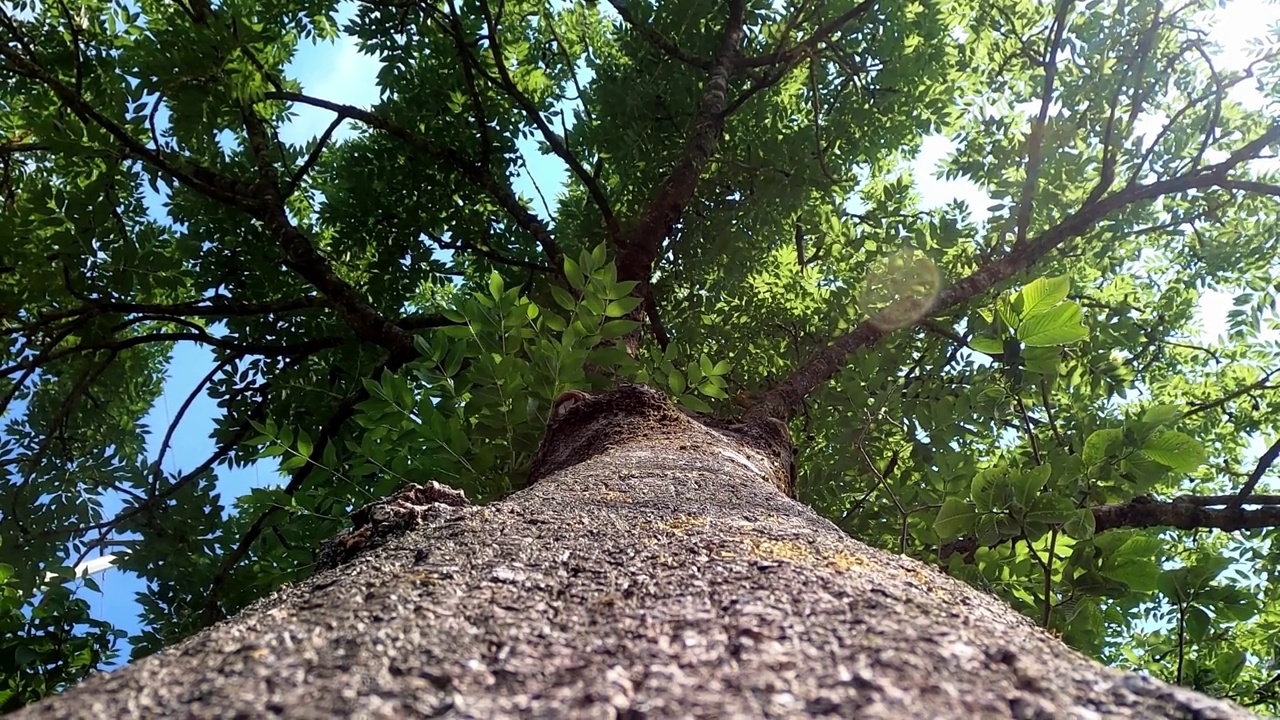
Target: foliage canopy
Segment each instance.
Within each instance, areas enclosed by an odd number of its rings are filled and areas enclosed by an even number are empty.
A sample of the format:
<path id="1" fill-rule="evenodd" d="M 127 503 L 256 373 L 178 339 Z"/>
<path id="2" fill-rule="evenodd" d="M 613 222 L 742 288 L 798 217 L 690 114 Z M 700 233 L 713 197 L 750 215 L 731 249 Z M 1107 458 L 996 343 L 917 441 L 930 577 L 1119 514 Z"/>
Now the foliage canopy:
<path id="1" fill-rule="evenodd" d="M 112 656 L 120 636 L 74 595 L 73 566 L 89 554 L 129 542 L 120 567 L 149 581 L 134 655 L 149 654 L 309 572 L 316 546 L 341 529 L 348 511 L 417 478 L 440 479 L 486 501 L 519 487 L 556 393 L 633 379 L 666 389 L 688 408 L 787 418 L 797 439 L 801 497 L 859 539 L 919 557 L 1003 598 L 1086 652 L 1264 710 L 1280 711 L 1280 583 L 1275 583 L 1280 497 L 1264 492 L 1280 446 L 1280 349 L 1275 340 L 1280 128 L 1277 43 L 1259 44 L 1246 67 L 1224 67 L 1205 27 L 1217 4 L 1121 0 L 872 2 L 368 0 L 340 8 L 332 0 L 15 1 L 0 9 L 0 523 L 0 706 L 19 706 L 74 682 Z M 217 400 L 216 452 L 173 474 L 146 452 L 142 418 L 157 400 L 173 349 L 183 343 L 210 348 L 215 363 L 173 420 L 202 392 Z M 301 43 L 346 35 L 379 60 L 379 102 L 366 109 L 307 94 L 287 65 Z M 991 206 L 925 206 L 910 162 L 930 135 L 951 141 L 943 175 L 975 183 Z M 569 171 L 554 205 L 515 192 L 525 137 Z M 217 470 L 278 457 L 283 480 L 224 502 Z M 1226 338 L 1198 339 L 1198 303 L 1208 290 L 1235 295 Z M 292 145 L 279 132 L 302 107 L 333 118 L 321 136 Z"/>

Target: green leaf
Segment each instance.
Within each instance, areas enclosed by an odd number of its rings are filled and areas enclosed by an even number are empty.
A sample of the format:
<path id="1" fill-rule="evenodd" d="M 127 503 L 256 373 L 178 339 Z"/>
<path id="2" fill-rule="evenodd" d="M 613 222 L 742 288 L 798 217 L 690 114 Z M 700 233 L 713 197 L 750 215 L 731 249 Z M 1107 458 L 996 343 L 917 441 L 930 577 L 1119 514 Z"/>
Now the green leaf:
<path id="1" fill-rule="evenodd" d="M 1016 313 L 1008 296 L 1000 296 L 996 302 L 997 315 L 1004 326 L 1011 329 L 1017 327 L 1018 323 L 1018 314 Z"/>
<path id="2" fill-rule="evenodd" d="M 504 285 L 502 277 L 494 270 L 490 275 L 488 287 L 490 294 L 495 301 L 500 301 L 504 292 Z"/>
<path id="3" fill-rule="evenodd" d="M 1063 530 L 1069 536 L 1078 540 L 1087 540 L 1093 537 L 1096 530 L 1096 518 L 1090 508 L 1079 508 L 1063 525 Z"/>
<path id="4" fill-rule="evenodd" d="M 945 499 L 934 522 L 934 529 L 940 538 L 945 539 L 958 538 L 972 531 L 977 521 L 978 514 L 972 506 L 956 497 L 950 497 Z"/>
<path id="5" fill-rule="evenodd" d="M 1247 659 L 1247 655 L 1242 649 L 1234 647 L 1227 647 L 1222 649 L 1214 660 L 1213 665 L 1215 672 L 1220 680 L 1229 687 L 1238 679 Z"/>
<path id="6" fill-rule="evenodd" d="M 1029 508 L 1040 493 L 1052 473 L 1052 465 L 1042 465 L 1029 470 L 1019 471 L 1010 473 L 1013 495 L 1013 501 L 1016 506 L 1023 508 Z"/>
<path id="7" fill-rule="evenodd" d="M 1049 347 L 1071 344 L 1082 340 L 1088 336 L 1088 332 L 1082 323 L 1082 314 L 1080 306 L 1074 303 L 1059 305 L 1031 316 L 1022 321 L 1017 330 L 1017 336 L 1027 347 Z"/>
<path id="8" fill-rule="evenodd" d="M 628 297 L 639 284 L 639 281 L 624 281 L 610 284 L 606 289 L 605 293 L 605 297 L 612 300 Z"/>
<path id="9" fill-rule="evenodd" d="M 1127 455 L 1120 465 L 1120 469 L 1124 477 L 1133 483 L 1132 488 L 1136 493 L 1145 493 L 1171 472 L 1170 468 L 1152 458 L 1143 451 L 1136 451 Z"/>
<path id="10" fill-rule="evenodd" d="M 1027 371 L 1045 375 L 1053 375 L 1057 373 L 1061 364 L 1060 348 L 1056 347 L 1029 347 L 1023 354 L 1023 366 Z"/>
<path id="11" fill-rule="evenodd" d="M 622 317 L 627 315 L 637 308 L 642 302 L 642 298 L 632 297 L 627 297 L 609 302 L 604 314 L 610 317 Z"/>
<path id="12" fill-rule="evenodd" d="M 1138 558 L 1130 558 L 1113 564 L 1101 571 L 1103 575 L 1128 585 L 1132 590 L 1145 593 L 1157 590 L 1158 580 L 1161 573 L 1161 567 L 1153 560 Z"/>
<path id="13" fill-rule="evenodd" d="M 1203 445 L 1192 437 L 1176 431 L 1163 431 L 1148 438 L 1141 449 L 1153 459 L 1177 472 L 1191 472 L 1205 463 L 1206 457 Z"/>
<path id="14" fill-rule="evenodd" d="M 1190 605 L 1184 609 L 1184 628 L 1189 639 L 1193 641 L 1201 641 L 1207 636 L 1213 624 L 1212 619 L 1204 608 L 1194 605 Z"/>
<path id="15" fill-rule="evenodd" d="M 281 464 L 279 468 L 281 472 L 292 472 L 306 465 L 307 461 L 306 458 L 298 455 L 294 455 L 285 459 Z"/>
<path id="16" fill-rule="evenodd" d="M 971 340 L 969 344 L 973 350 L 989 355 L 994 356 L 1002 354 L 1004 350 L 1004 343 L 1002 339 L 987 337 L 976 337 Z"/>
<path id="17" fill-rule="evenodd" d="M 1037 278 L 1027 285 L 1021 290 L 1022 304 L 1020 316 L 1024 319 L 1041 312 L 1047 311 L 1066 299 L 1070 289 L 1070 280 L 1067 276 Z"/>
<path id="18" fill-rule="evenodd" d="M 710 397 L 721 399 L 727 399 L 728 396 L 726 392 L 718 386 L 710 382 L 704 382 L 698 385 L 699 392 Z"/>
<path id="19" fill-rule="evenodd" d="M 1175 603 L 1184 602 L 1189 599 L 1190 588 L 1187 583 L 1187 568 L 1176 568 L 1161 572 L 1157 579 L 1157 588 L 1159 592 Z"/>
<path id="20" fill-rule="evenodd" d="M 580 291 L 584 289 L 586 284 L 585 278 L 577 262 L 566 255 L 564 259 L 565 278 L 569 280 L 571 286 L 575 289 Z"/>
<path id="21" fill-rule="evenodd" d="M 1129 538 L 1116 549 L 1112 555 L 1116 558 L 1139 558 L 1152 559 L 1160 557 L 1164 551 L 1165 543 L 1161 538 L 1148 535 L 1136 535 Z"/>
<path id="22" fill-rule="evenodd" d="M 257 455 L 258 458 L 266 458 L 278 456 L 284 454 L 288 449 L 282 445 L 270 445 L 260 450 Z"/>
<path id="23" fill-rule="evenodd" d="M 993 546 L 1002 539 L 1000 528 L 997 522 L 997 517 L 993 514 L 983 514 L 978 517 L 973 532 L 976 540 L 980 546 Z"/>
<path id="24" fill-rule="evenodd" d="M 1124 430 L 1116 428 L 1108 428 L 1094 431 L 1087 437 L 1082 454 L 1082 458 L 1085 465 L 1093 465 L 1115 455 L 1123 443 Z"/>
<path id="25" fill-rule="evenodd" d="M 696 412 L 705 413 L 711 413 L 712 409 L 707 403 L 696 396 L 697 395 L 687 394 L 679 397 L 678 402 L 683 406 Z"/>
<path id="26" fill-rule="evenodd" d="M 1023 518 L 1029 523 L 1042 523 L 1046 525 L 1057 525 L 1066 523 L 1074 518 L 1076 509 L 1070 499 L 1055 494 L 1044 494 L 1035 499 Z"/>
<path id="27" fill-rule="evenodd" d="M 707 354 L 703 353 L 699 359 L 699 367 L 703 376 L 712 375 L 714 374 L 714 366 Z"/>
<path id="28" fill-rule="evenodd" d="M 1174 404 L 1158 404 L 1150 407 L 1145 411 L 1142 417 L 1142 422 L 1153 427 L 1167 425 L 1177 421 L 1182 415 L 1181 406 Z"/>
<path id="29" fill-rule="evenodd" d="M 591 251 L 591 260 L 594 267 L 600 267 L 604 265 L 607 257 L 607 250 L 606 243 L 602 242 L 593 247 Z"/>
<path id="30" fill-rule="evenodd" d="M 553 298 L 560 307 L 568 311 L 572 312 L 576 311 L 579 303 L 568 291 L 561 287 L 556 285 L 551 285 L 550 288 Z"/>
<path id="31" fill-rule="evenodd" d="M 679 396 L 683 394 L 687 386 L 684 375 L 681 373 L 673 370 L 667 373 L 667 378 L 668 386 L 673 395 Z"/>
<path id="32" fill-rule="evenodd" d="M 1197 562 L 1187 569 L 1188 586 L 1197 590 L 1206 586 L 1214 580 L 1231 565 L 1232 559 L 1221 555 L 1208 555 L 1199 557 Z"/>
<path id="33" fill-rule="evenodd" d="M 313 448 L 313 444 L 311 438 L 305 430 L 299 430 L 296 446 L 296 451 L 301 455 L 305 457 L 309 457 Z"/>
<path id="34" fill-rule="evenodd" d="M 607 321 L 601 328 L 600 334 L 603 339 L 614 339 L 628 334 L 636 330 L 642 326 L 641 322 L 625 319 Z"/>
<path id="35" fill-rule="evenodd" d="M 544 310 L 542 314 L 542 322 L 547 328 L 554 332 L 564 332 L 567 327 L 567 323 L 565 319 L 559 315 L 553 312 Z"/>
<path id="36" fill-rule="evenodd" d="M 970 496 L 978 508 L 984 510 L 1005 510 L 1012 499 L 1012 485 L 1009 478 L 1009 471 L 1005 466 L 981 470 L 975 473 L 970 486 Z"/>

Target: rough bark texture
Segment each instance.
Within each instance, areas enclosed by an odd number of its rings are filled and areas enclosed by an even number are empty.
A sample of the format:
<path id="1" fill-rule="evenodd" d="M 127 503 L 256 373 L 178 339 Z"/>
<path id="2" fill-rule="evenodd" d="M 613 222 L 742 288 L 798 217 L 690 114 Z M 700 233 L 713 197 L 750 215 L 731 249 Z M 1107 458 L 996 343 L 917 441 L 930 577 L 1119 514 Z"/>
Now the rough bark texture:
<path id="1" fill-rule="evenodd" d="M 1251 715 L 1231 704 L 1138 676 L 1107 669 L 1060 644 L 1002 603 L 917 562 L 863 546 L 777 489 L 790 444 L 770 426 L 713 430 L 673 408 L 656 392 L 632 386 L 599 396 L 572 394 L 557 407 L 530 488 L 484 508 L 440 504 L 430 512 L 410 512 L 421 524 L 346 563 L 262 601 L 235 617 L 166 651 L 18 713 L 17 718 L 228 717 L 618 717 L 833 716 L 871 718 L 996 717 L 1039 718 L 1243 718 Z"/>

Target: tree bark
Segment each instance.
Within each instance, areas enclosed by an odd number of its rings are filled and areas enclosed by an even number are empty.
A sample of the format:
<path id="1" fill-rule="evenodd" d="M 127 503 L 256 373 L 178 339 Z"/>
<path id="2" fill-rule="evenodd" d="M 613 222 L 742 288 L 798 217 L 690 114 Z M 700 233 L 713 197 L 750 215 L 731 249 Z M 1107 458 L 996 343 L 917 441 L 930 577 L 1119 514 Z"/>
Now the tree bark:
<path id="1" fill-rule="evenodd" d="M 18 712 L 15 718 L 286 717 L 777 717 L 827 715 L 867 718 L 992 717 L 1045 718 L 1151 717 L 1252 718 L 1235 705 L 1140 676 L 1107 669 L 1061 644 L 1003 603 L 916 561 L 868 548 L 790 498 L 790 442 L 778 421 L 735 423 L 687 416 L 653 389 L 627 385 L 605 394 L 566 393 L 557 403 L 527 488 L 487 507 L 470 507 L 441 485 L 418 486 L 356 516 L 357 528 L 329 545 L 318 574 L 163 652 Z"/>

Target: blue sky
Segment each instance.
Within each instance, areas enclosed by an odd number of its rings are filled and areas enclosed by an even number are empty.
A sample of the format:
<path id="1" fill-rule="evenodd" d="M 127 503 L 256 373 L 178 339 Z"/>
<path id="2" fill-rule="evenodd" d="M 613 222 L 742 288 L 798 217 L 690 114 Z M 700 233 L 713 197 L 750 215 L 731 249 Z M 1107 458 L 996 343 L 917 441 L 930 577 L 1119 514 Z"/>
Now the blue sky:
<path id="1" fill-rule="evenodd" d="M 366 108 L 377 101 L 377 60 L 361 54 L 352 38 L 343 36 L 333 43 L 303 46 L 289 67 L 290 75 L 300 80 L 306 94 Z M 212 367 L 212 354 L 200 346 L 182 344 L 175 351 L 162 396 L 146 419 L 151 432 L 149 451 L 154 458 L 161 438 L 178 408 L 199 381 Z M 940 207 L 956 197 L 967 202 L 978 218 L 984 217 L 988 199 L 978 186 L 963 180 L 945 180 L 934 177 L 932 171 L 951 149 L 949 143 L 941 137 L 927 138 L 912 168 L 926 208 Z M 198 464 L 215 449 L 209 436 L 218 407 L 204 394 L 197 399 L 176 432 L 162 470 L 177 474 Z M 96 578 L 103 591 L 101 595 L 84 590 L 81 595 L 92 604 L 96 615 L 129 632 L 136 632 L 138 607 L 133 596 L 145 588 L 136 576 L 113 569 Z M 1258 0 L 1238 0 L 1229 6 L 1215 35 L 1231 48 L 1222 57 L 1224 67 L 1239 68 L 1247 63 L 1245 38 L 1258 35 L 1266 25 L 1260 18 L 1276 18 L 1276 9 Z M 281 482 L 273 461 L 237 470 L 219 469 L 219 488 L 226 505 L 253 487 Z M 560 160 L 539 154 L 532 139 L 520 144 L 528 167 L 546 197 L 553 205 L 567 175 Z M 327 111 L 298 106 L 296 119 L 281 133 L 291 143 L 309 143 L 325 129 L 332 117 Z M 1201 340 L 1211 341 L 1222 333 L 1231 301 L 1229 293 L 1209 293 L 1201 306 Z M 522 174 L 515 180 L 516 192 L 535 201 L 534 209 L 545 217 L 548 213 L 539 202 L 529 175 Z M 336 133 L 339 138 L 351 135 L 356 128 L 349 122 Z"/>

